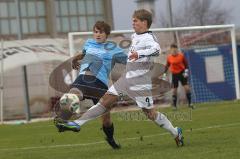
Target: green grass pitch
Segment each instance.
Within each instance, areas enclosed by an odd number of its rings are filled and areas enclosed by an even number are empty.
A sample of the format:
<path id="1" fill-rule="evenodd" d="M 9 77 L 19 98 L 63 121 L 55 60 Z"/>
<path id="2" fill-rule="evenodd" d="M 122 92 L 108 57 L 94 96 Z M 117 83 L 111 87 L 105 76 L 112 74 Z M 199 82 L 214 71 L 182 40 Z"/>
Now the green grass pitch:
<path id="1" fill-rule="evenodd" d="M 190 109 L 184 107 L 175 112 L 168 108 L 162 108 L 159 110 L 165 113 L 172 119 L 174 124 L 182 127 L 184 132 L 185 142 L 185 146 L 178 148 L 170 135 L 166 131 L 149 121 L 144 120 L 143 116 L 137 112 L 125 113 L 113 113 L 113 118 L 115 126 L 115 134 L 117 141 L 119 141 L 122 147 L 120 150 L 113 150 L 108 146 L 104 140 L 104 136 L 101 130 L 101 123 L 99 119 L 90 122 L 82 127 L 82 130 L 78 133 L 70 132 L 58 133 L 53 125 L 52 121 L 18 125 L 0 125 L 0 159 L 86 159 L 90 158 L 97 159 L 111 159 L 115 158 L 132 159 L 196 159 L 235 159 L 239 159 L 240 153 L 240 101 L 227 102 L 202 104 L 197 105 L 197 109 L 190 111 Z"/>

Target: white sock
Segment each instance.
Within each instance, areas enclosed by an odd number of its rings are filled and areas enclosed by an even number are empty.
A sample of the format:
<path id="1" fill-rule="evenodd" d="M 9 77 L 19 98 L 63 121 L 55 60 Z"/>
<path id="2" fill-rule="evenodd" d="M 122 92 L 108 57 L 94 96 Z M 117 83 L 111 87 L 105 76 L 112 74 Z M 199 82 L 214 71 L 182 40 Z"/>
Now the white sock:
<path id="1" fill-rule="evenodd" d="M 161 127 L 165 129 L 171 133 L 173 137 L 176 137 L 178 134 L 177 128 L 174 128 L 172 124 L 167 118 L 165 115 L 159 112 L 157 114 L 157 119 L 156 117 L 155 123 L 159 125 Z"/>
<path id="2" fill-rule="evenodd" d="M 74 121 L 76 123 L 81 126 L 82 125 L 86 123 L 86 122 L 94 119 L 102 115 L 106 112 L 107 112 L 107 110 L 104 106 L 99 103 L 97 103 L 97 104 L 93 106 L 78 119 Z"/>

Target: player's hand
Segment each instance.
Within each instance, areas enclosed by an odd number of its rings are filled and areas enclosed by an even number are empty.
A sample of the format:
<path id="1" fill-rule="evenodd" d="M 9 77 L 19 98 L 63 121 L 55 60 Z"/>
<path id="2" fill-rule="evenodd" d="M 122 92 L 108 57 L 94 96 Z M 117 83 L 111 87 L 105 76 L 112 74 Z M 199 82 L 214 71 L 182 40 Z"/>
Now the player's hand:
<path id="1" fill-rule="evenodd" d="M 189 73 L 188 69 L 185 69 L 183 73 L 183 75 L 186 79 L 189 75 Z"/>
<path id="2" fill-rule="evenodd" d="M 137 52 L 136 51 L 132 51 L 129 57 L 130 60 L 134 61 L 138 59 L 139 57 Z"/>
<path id="3" fill-rule="evenodd" d="M 167 75 L 168 74 L 164 73 L 160 76 L 159 75 L 159 79 L 166 81 L 167 81 Z"/>
<path id="4" fill-rule="evenodd" d="M 80 64 L 77 57 L 74 57 L 72 61 L 72 68 L 76 70 L 78 70 L 80 66 Z"/>

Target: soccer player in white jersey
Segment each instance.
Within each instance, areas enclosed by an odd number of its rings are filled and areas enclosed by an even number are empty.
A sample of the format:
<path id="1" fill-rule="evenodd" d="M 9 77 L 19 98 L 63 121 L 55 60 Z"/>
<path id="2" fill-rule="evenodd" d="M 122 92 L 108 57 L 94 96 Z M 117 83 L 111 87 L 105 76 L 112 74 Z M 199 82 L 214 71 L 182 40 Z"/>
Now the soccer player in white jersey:
<path id="1" fill-rule="evenodd" d="M 166 130 L 172 135 L 176 142 L 177 146 L 183 146 L 182 128 L 174 127 L 164 114 L 156 111 L 153 104 L 151 77 L 151 71 L 153 62 L 151 62 L 151 56 L 158 55 L 160 51 L 160 47 L 155 38 L 153 34 L 149 31 L 152 21 L 152 14 L 148 11 L 144 9 L 140 9 L 135 11 L 132 17 L 132 22 L 133 28 L 135 32 L 132 36 L 132 43 L 128 55 L 128 60 L 126 68 L 126 73 L 119 78 L 109 89 L 96 105 L 92 107 L 78 119 L 74 121 L 70 121 L 64 122 L 60 121 L 56 124 L 62 129 L 71 130 L 80 130 L 80 127 L 87 122 L 100 116 L 109 111 L 114 105 L 117 101 L 119 96 L 123 94 L 127 95 L 131 98 L 136 101 L 137 105 L 141 108 L 147 117 L 155 123 Z"/>

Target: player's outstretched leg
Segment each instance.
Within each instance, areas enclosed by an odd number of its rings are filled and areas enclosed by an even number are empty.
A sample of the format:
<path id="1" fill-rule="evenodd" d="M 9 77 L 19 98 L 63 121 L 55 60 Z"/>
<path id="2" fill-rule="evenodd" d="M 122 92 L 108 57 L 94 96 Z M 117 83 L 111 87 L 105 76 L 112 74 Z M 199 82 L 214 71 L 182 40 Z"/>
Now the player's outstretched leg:
<path id="1" fill-rule="evenodd" d="M 80 126 L 78 125 L 74 122 L 67 121 L 57 117 L 54 118 L 54 123 L 57 128 L 59 132 L 69 131 L 78 132 L 80 131 Z"/>
<path id="2" fill-rule="evenodd" d="M 184 146 L 184 140 L 183 142 L 184 137 L 183 136 L 182 129 L 177 127 L 177 130 L 178 134 L 175 138 L 175 141 L 178 147 L 183 146 Z"/>
<path id="3" fill-rule="evenodd" d="M 177 127 L 173 127 L 172 123 L 169 121 L 165 115 L 159 112 L 158 112 L 154 109 L 143 109 L 144 112 L 149 119 L 155 122 L 155 123 L 169 132 L 170 132 L 176 142 L 177 146 L 183 146 L 184 144 L 183 140 L 184 138 L 182 134 L 182 129 Z"/>
<path id="4" fill-rule="evenodd" d="M 80 127 L 88 121 L 96 118 L 104 114 L 107 110 L 104 106 L 99 103 L 93 106 L 78 119 L 74 121 L 70 121 L 56 120 L 55 124 L 56 126 L 59 130 L 59 132 L 63 132 L 67 130 L 70 130 L 76 132 L 80 131 Z M 77 130 L 79 131 L 76 131 Z"/>
<path id="5" fill-rule="evenodd" d="M 67 121 L 61 122 L 63 121 L 56 121 L 56 127 L 60 127 L 62 131 L 63 130 L 69 130 L 74 131 L 77 129 L 81 130 L 80 129 L 80 127 L 87 122 L 96 118 L 104 114 L 110 110 L 113 103 L 115 103 L 117 100 L 118 99 L 117 96 L 105 94 L 101 99 L 101 104 L 100 102 L 93 106 L 78 119 L 74 121 Z"/>

